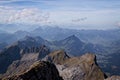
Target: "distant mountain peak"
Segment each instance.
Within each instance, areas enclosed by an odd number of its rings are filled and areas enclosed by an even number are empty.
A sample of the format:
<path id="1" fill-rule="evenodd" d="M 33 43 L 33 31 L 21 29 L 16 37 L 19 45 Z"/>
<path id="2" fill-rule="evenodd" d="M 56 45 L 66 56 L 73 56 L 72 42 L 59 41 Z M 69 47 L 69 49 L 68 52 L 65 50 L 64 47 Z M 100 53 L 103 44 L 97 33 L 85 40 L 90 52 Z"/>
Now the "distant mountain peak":
<path id="1" fill-rule="evenodd" d="M 77 38 L 77 36 L 75 35 L 72 35 L 68 37 L 72 38 Z"/>
<path id="2" fill-rule="evenodd" d="M 24 37 L 24 40 L 33 39 L 35 38 L 32 37 L 27 35 L 27 36 Z"/>
<path id="3" fill-rule="evenodd" d="M 77 36 L 73 35 L 70 36 L 65 39 L 67 39 L 78 40 L 80 40 Z"/>
<path id="4" fill-rule="evenodd" d="M 63 44 L 67 43 L 65 44 L 69 44 L 74 43 L 72 44 L 76 43 L 79 44 L 83 44 L 83 43 L 79 38 L 74 35 L 72 35 L 68 37 L 63 40 L 62 41 Z"/>
<path id="5" fill-rule="evenodd" d="M 25 36 L 23 39 L 19 40 L 11 45 L 18 45 L 20 48 L 24 49 L 26 47 L 38 47 L 42 45 L 46 45 L 48 41 L 43 39 L 44 38 L 42 38 L 38 36 L 37 37 Z"/>
<path id="6" fill-rule="evenodd" d="M 39 36 L 33 37 L 27 35 L 27 36 L 24 37 L 21 41 L 27 40 L 28 41 L 39 41 L 37 42 L 41 41 L 44 41 L 44 39 Z"/>

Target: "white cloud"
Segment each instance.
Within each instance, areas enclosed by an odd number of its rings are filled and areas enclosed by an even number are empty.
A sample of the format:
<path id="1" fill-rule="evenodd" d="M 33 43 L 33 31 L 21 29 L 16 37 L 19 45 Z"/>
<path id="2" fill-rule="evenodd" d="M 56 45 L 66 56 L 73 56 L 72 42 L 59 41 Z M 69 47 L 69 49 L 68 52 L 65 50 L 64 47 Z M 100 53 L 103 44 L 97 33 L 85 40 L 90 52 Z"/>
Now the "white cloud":
<path id="1" fill-rule="evenodd" d="M 14 7 L 4 6 L 0 6 L 0 23 L 19 23 L 32 24 L 36 24 L 45 25 L 43 24 L 57 25 L 61 27 L 63 27 L 60 25 L 78 25 L 79 27 L 84 26 L 96 26 L 98 27 L 93 27 L 94 28 L 101 28 L 99 29 L 108 28 L 113 28 L 110 26 L 116 24 L 117 21 L 119 21 L 119 16 L 120 12 L 119 12 L 120 10 L 113 10 L 109 9 L 105 10 L 90 10 L 92 11 L 84 10 L 58 10 L 60 9 L 56 10 L 44 10 L 44 11 L 38 8 L 28 7 L 20 8 L 22 7 Z M 88 28 L 89 28 L 89 27 L 85 27 Z M 90 27 L 91 29 L 92 27 Z M 48 11 L 50 12 L 47 12 Z M 119 24 L 120 26 L 120 23 Z"/>
<path id="2" fill-rule="evenodd" d="M 49 15 L 49 13 L 48 12 L 44 12 L 41 10 L 37 8 L 27 8 L 19 9 L 15 9 L 11 7 L 8 7 L 0 6 L 0 22 L 3 23 L 24 23 L 28 24 L 26 23 L 31 24 L 44 24 L 48 23 Z"/>

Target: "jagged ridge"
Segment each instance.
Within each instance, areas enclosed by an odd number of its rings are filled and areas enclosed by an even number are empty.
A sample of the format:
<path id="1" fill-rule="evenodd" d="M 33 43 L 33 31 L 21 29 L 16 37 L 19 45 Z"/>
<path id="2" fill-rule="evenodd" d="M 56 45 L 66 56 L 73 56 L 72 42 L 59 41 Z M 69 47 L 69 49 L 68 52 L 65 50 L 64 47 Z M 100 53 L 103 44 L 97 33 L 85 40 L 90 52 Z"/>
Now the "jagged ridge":
<path id="1" fill-rule="evenodd" d="M 10 77 L 2 79 L 3 80 L 63 80 L 59 75 L 59 74 L 54 64 L 48 62 L 44 62 L 38 61 L 36 62 L 26 71 L 20 74 L 12 76 L 13 77 Z"/>

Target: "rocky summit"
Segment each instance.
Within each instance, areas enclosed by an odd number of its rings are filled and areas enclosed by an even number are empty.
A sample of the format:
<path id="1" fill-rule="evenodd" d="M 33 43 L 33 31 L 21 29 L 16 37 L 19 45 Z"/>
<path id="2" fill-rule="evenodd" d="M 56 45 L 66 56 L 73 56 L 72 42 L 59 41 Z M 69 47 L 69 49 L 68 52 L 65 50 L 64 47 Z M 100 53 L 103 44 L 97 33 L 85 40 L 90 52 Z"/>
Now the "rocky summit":
<path id="1" fill-rule="evenodd" d="M 57 64 L 63 64 L 66 60 L 70 58 L 66 53 L 65 51 L 61 50 L 56 50 L 58 51 L 54 51 L 49 54 L 44 58 L 43 59 L 43 60 L 51 62 Z"/>
<path id="2" fill-rule="evenodd" d="M 10 76 L 6 78 L 2 79 L 3 80 L 63 80 L 59 75 L 59 73 L 57 69 L 54 64 L 48 62 L 38 61 L 36 62 L 31 66 L 30 67 L 28 70 L 20 74 L 12 76 Z"/>
<path id="3" fill-rule="evenodd" d="M 60 72 L 60 74 L 63 78 L 65 80 L 104 80 L 105 77 L 103 72 L 102 71 L 98 66 L 96 62 L 96 57 L 95 55 L 90 53 L 86 53 L 85 55 L 78 57 L 68 57 L 68 56 L 65 52 L 61 51 L 55 51 L 55 52 L 48 54 L 50 55 L 46 57 L 48 58 L 46 58 L 48 62 L 49 61 L 55 63 L 59 72 Z"/>
<path id="4" fill-rule="evenodd" d="M 44 58 L 40 60 L 36 60 L 31 62 L 31 60 L 20 60 L 22 61 L 16 60 L 18 61 L 13 62 L 11 66 L 9 66 L 8 71 L 0 80 L 120 80 L 120 77 L 118 76 L 114 76 L 107 78 L 106 77 L 104 73 L 97 64 L 96 61 L 96 57 L 95 55 L 91 53 L 87 53 L 83 55 L 78 57 L 74 57 L 67 54 L 65 51 L 61 50 L 57 50 L 50 53 L 44 57 Z M 28 65 L 26 64 L 31 63 Z M 17 66 L 19 67 L 14 67 Z M 25 68 L 20 68 L 23 67 Z"/>
<path id="5" fill-rule="evenodd" d="M 86 54 L 80 57 L 74 57 L 67 60 L 64 64 L 64 66 L 63 64 L 61 69 L 61 65 L 58 65 L 58 69 L 60 73 L 60 74 L 64 79 L 65 80 L 104 80 L 104 74 L 101 70 L 97 65 L 95 62 L 95 56 L 92 54 Z"/>

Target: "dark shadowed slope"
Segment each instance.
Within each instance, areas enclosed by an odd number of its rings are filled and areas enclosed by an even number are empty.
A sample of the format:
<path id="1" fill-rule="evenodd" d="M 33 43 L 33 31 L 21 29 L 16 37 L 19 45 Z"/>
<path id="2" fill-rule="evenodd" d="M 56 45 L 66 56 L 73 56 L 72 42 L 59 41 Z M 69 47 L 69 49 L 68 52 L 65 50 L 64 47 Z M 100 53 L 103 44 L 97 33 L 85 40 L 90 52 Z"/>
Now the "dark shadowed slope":
<path id="1" fill-rule="evenodd" d="M 14 76 L 2 79 L 3 80 L 63 80 L 59 75 L 59 73 L 54 64 L 48 62 L 44 62 L 39 61 L 35 62 L 29 69 L 26 69 L 28 70 L 20 74 L 14 75 Z"/>

